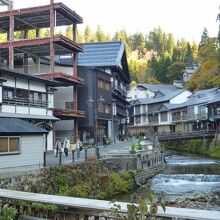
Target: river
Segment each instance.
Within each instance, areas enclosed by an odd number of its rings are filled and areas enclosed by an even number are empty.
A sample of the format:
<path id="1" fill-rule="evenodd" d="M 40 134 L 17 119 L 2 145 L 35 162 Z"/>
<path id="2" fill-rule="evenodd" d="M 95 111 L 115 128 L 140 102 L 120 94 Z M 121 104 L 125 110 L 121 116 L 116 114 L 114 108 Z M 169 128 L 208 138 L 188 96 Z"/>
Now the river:
<path id="1" fill-rule="evenodd" d="M 213 195 L 220 194 L 220 161 L 208 158 L 196 156 L 188 155 L 173 154 L 166 157 L 166 166 L 163 173 L 156 175 L 152 180 L 152 186 L 155 193 L 159 193 L 163 191 L 169 201 L 170 200 L 189 198 L 201 196 L 206 195 Z"/>
<path id="2" fill-rule="evenodd" d="M 220 161 L 204 157 L 187 154 L 178 154 L 173 152 L 165 157 L 166 161 L 166 165 L 163 172 L 155 176 L 152 180 L 152 188 L 155 194 L 164 193 L 166 201 L 183 200 L 187 198 L 191 198 L 208 195 L 209 196 L 220 196 Z M 143 188 L 139 188 L 134 192 L 141 195 L 146 188 L 144 187 Z M 124 201 L 129 201 L 129 196 L 128 195 L 120 198 Z"/>

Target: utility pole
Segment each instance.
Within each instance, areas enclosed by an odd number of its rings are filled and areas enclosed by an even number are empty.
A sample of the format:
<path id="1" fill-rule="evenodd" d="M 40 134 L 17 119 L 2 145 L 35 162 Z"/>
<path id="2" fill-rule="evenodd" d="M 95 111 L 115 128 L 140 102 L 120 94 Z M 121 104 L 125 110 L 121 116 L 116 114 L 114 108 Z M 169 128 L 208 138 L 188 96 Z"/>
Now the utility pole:
<path id="1" fill-rule="evenodd" d="M 220 13 L 218 13 L 217 16 L 216 22 L 217 20 L 219 22 L 218 35 L 218 62 L 219 62 L 218 66 L 220 69 Z M 220 5 L 219 8 L 220 10 Z"/>

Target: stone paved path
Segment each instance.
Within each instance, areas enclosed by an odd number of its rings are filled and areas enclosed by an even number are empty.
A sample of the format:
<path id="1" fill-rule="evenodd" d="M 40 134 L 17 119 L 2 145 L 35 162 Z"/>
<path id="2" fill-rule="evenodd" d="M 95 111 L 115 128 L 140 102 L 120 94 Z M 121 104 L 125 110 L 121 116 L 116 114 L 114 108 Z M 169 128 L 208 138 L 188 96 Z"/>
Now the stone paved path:
<path id="1" fill-rule="evenodd" d="M 98 146 L 100 155 L 104 155 L 104 154 L 113 152 L 128 151 L 129 153 L 130 146 L 132 142 L 132 141 L 124 141 L 116 144 L 114 144 L 108 145 L 107 148 L 104 148 L 104 146 Z M 48 154 L 46 160 L 46 162 L 47 166 L 51 166 L 49 167 L 55 166 L 59 164 L 59 157 L 56 157 L 52 154 Z M 68 156 L 67 158 L 63 152 L 62 154 L 62 164 L 65 164 L 72 163 L 72 154 L 70 151 Z M 83 149 L 80 153 L 80 157 L 78 160 L 75 151 L 75 163 L 86 160 L 85 159 L 85 150 Z M 88 149 L 87 153 L 88 157 L 95 157 L 96 155 L 95 147 L 90 149 Z M 138 141 L 136 140 L 132 140 L 136 143 Z"/>

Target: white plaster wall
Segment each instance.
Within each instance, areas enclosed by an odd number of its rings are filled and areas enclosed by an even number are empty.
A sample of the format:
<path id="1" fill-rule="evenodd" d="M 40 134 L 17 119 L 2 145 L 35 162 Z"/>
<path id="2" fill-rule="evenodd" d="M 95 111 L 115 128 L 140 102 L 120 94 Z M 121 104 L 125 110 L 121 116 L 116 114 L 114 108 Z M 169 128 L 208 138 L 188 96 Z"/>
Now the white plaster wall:
<path id="1" fill-rule="evenodd" d="M 53 150 L 53 131 L 49 131 L 48 135 L 47 136 L 47 149 L 48 151 Z"/>
<path id="2" fill-rule="evenodd" d="M 147 89 L 146 93 L 147 97 L 151 98 L 154 97 L 155 93 L 153 92 L 148 89 Z"/>
<path id="3" fill-rule="evenodd" d="M 44 108 L 30 108 L 30 114 L 41 115 L 48 115 L 46 113 L 46 109 Z"/>
<path id="4" fill-rule="evenodd" d="M 48 110 L 47 113 L 47 115 L 53 115 L 53 110 Z"/>
<path id="5" fill-rule="evenodd" d="M 21 106 L 16 106 L 16 113 L 23 114 L 28 114 L 29 112 L 29 107 Z"/>
<path id="6" fill-rule="evenodd" d="M 35 81 L 30 81 L 30 90 L 42 92 L 46 92 L 46 88 L 45 84 Z"/>
<path id="7" fill-rule="evenodd" d="M 2 83 L 4 84 L 2 85 L 10 87 L 15 87 L 15 81 L 14 77 L 8 76 L 6 77 L 7 81 Z"/>
<path id="8" fill-rule="evenodd" d="M 16 87 L 21 89 L 25 89 L 28 90 L 28 80 L 27 79 L 17 78 L 16 81 Z"/>
<path id="9" fill-rule="evenodd" d="M 15 106 L 7 105 L 3 104 L 2 107 L 2 112 L 9 113 L 15 113 Z"/>
<path id="10" fill-rule="evenodd" d="M 65 102 L 72 102 L 73 100 L 73 91 L 74 87 L 59 87 L 57 91 L 55 91 L 54 96 L 54 101 L 55 105 L 54 103 L 55 108 L 60 108 L 64 109 L 65 107 Z"/>
<path id="11" fill-rule="evenodd" d="M 198 113 L 198 106 L 196 106 L 198 105 L 194 106 L 194 114 L 197 115 Z"/>
<path id="12" fill-rule="evenodd" d="M 182 92 L 170 100 L 170 103 L 173 104 L 179 104 L 184 102 L 188 100 L 187 99 L 192 93 L 188 91 L 184 91 Z"/>

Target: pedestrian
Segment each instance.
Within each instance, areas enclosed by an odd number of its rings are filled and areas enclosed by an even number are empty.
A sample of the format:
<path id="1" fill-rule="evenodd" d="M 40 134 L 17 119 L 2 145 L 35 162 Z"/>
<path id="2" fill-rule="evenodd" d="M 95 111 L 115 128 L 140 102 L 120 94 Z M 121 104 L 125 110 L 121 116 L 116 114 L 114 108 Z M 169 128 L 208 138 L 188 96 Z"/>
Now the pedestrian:
<path id="1" fill-rule="evenodd" d="M 77 157 L 79 160 L 80 156 L 80 152 L 82 145 L 82 143 L 78 137 L 76 144 L 77 153 Z"/>
<path id="2" fill-rule="evenodd" d="M 55 143 L 55 148 L 56 152 L 55 156 L 57 157 L 58 156 L 58 152 L 61 151 L 62 144 L 61 143 L 60 139 L 57 139 Z"/>
<path id="3" fill-rule="evenodd" d="M 107 148 L 107 138 L 105 134 L 103 137 L 103 142 L 104 148 Z"/>
<path id="4" fill-rule="evenodd" d="M 69 139 L 65 138 L 64 141 L 63 145 L 64 149 L 64 154 L 65 152 L 66 157 L 68 157 L 68 153 L 70 148 L 70 143 Z"/>

